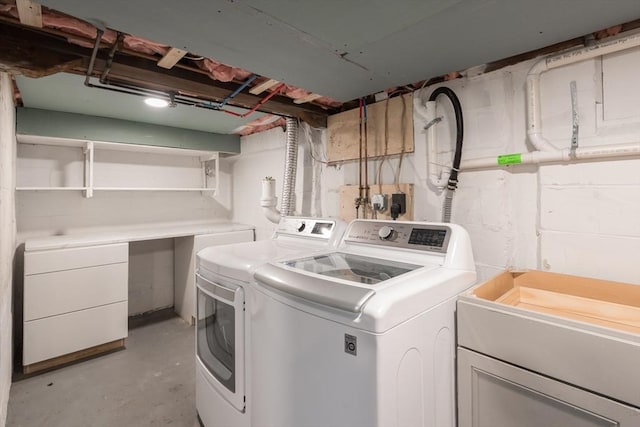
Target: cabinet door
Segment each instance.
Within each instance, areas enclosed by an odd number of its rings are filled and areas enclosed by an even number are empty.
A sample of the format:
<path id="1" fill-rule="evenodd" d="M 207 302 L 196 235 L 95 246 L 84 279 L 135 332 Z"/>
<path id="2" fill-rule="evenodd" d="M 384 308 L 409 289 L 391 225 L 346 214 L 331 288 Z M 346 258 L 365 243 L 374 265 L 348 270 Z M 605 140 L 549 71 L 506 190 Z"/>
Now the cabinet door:
<path id="1" fill-rule="evenodd" d="M 459 427 L 610 427 L 614 426 L 627 427 L 636 427 L 640 425 L 640 410 L 552 379 L 531 372 L 463 348 L 458 348 L 458 409 Z"/>

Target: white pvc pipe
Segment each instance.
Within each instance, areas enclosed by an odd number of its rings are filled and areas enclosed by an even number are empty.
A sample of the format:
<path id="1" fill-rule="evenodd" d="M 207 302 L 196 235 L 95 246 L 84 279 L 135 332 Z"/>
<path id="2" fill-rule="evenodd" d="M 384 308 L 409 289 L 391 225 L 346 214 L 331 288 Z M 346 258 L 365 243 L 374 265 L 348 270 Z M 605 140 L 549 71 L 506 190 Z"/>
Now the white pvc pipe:
<path id="1" fill-rule="evenodd" d="M 277 202 L 277 198 L 275 195 L 275 187 L 276 183 L 275 179 L 270 178 L 266 178 L 262 180 L 262 193 L 260 203 L 264 214 L 268 220 L 274 223 L 279 223 L 281 216 L 280 212 L 276 209 Z"/>
<path id="2" fill-rule="evenodd" d="M 461 170 L 492 168 L 520 164 L 534 164 L 558 162 L 572 162 L 578 160 L 598 159 L 616 157 L 631 157 L 640 155 L 640 143 L 636 143 L 577 148 L 572 154 L 570 148 L 558 149 L 542 136 L 540 92 L 540 75 L 549 70 L 604 55 L 640 46 L 640 31 L 611 39 L 589 46 L 545 58 L 537 62 L 529 71 L 526 81 L 527 122 L 527 137 L 537 151 L 526 153 L 507 154 L 495 157 L 489 157 L 463 160 L 460 166 Z"/>
<path id="3" fill-rule="evenodd" d="M 635 47 L 640 46 L 640 33 L 636 32 L 611 39 L 589 46 L 544 58 L 535 64 L 528 73 L 526 81 L 527 115 L 527 136 L 532 145 L 539 151 L 557 151 L 556 147 L 543 137 L 542 132 L 540 97 L 540 75 L 549 70 L 604 55 Z"/>
<path id="4" fill-rule="evenodd" d="M 460 168 L 464 170 L 492 168 L 522 164 L 539 164 L 559 162 L 570 162 L 578 160 L 586 160 L 608 158 L 620 158 L 625 157 L 640 156 L 640 142 L 635 143 L 577 148 L 572 156 L 571 150 L 568 148 L 551 152 L 545 151 L 536 151 L 528 153 L 522 153 L 508 154 L 495 157 L 491 157 L 463 160 L 461 163 Z"/>

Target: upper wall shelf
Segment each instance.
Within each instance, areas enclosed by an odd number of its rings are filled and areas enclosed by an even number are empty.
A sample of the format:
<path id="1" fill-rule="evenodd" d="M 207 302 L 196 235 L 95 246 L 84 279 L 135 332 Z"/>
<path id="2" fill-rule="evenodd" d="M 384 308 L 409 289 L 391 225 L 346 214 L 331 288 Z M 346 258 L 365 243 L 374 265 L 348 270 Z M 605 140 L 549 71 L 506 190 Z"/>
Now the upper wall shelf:
<path id="1" fill-rule="evenodd" d="M 191 191 L 198 191 L 213 195 L 217 193 L 219 178 L 219 153 L 215 151 L 210 151 L 143 145 L 81 140 L 18 134 L 17 142 L 22 144 L 43 145 L 78 148 L 83 150 L 84 160 L 84 185 L 71 187 L 51 186 L 24 186 L 16 187 L 16 191 L 83 191 L 87 198 L 93 197 L 94 191 L 176 191 L 180 192 Z M 200 160 L 202 169 L 202 186 L 196 187 L 144 187 L 94 186 L 94 179 L 95 166 L 94 157 L 95 152 L 101 150 L 118 151 L 164 155 L 196 157 Z M 215 178 L 213 186 L 209 186 L 207 177 L 213 175 Z M 209 162 L 214 162 L 212 167 L 207 166 Z"/>

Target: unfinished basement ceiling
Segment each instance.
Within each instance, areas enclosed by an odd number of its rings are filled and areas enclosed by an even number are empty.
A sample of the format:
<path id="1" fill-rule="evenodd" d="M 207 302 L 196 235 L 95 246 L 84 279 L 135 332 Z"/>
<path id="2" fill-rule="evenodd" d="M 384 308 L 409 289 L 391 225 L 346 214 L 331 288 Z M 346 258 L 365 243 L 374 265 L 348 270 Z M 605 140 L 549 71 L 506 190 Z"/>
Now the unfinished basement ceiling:
<path id="1" fill-rule="evenodd" d="M 36 79 L 23 76 L 16 76 L 16 81 L 25 107 L 90 115 L 135 121 L 223 134 L 230 134 L 252 121 L 265 116 L 264 113 L 256 112 L 248 117 L 243 118 L 186 105 L 178 105 L 173 108 L 156 108 L 145 105 L 143 97 L 128 95 L 85 87 L 83 76 L 64 73 L 59 73 Z M 228 106 L 227 109 L 241 113 L 245 111 Z"/>
<path id="2" fill-rule="evenodd" d="M 392 87 L 406 84 L 508 57 L 581 36 L 611 26 L 640 18 L 640 2 L 636 0 L 420 0 L 323 1 L 299 0 L 185 0 L 178 2 L 171 0 L 112 0 L 107 2 L 95 0 L 43 0 L 43 5 L 94 23 L 102 22 L 105 26 L 183 49 L 345 102 Z"/>

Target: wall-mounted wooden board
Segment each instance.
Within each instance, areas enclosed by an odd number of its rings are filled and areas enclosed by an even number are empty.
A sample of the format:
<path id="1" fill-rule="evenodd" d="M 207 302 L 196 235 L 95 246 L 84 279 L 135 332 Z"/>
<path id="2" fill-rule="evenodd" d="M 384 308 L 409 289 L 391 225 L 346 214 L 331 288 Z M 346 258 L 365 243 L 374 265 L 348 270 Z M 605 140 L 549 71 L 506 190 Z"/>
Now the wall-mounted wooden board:
<path id="1" fill-rule="evenodd" d="M 347 223 L 356 218 L 355 200 L 359 194 L 359 189 L 358 185 L 346 185 L 340 187 L 339 194 L 340 208 L 338 217 Z M 401 215 L 398 219 L 400 221 L 409 221 L 413 220 L 413 194 L 414 188 L 413 184 L 399 184 L 400 191 L 406 194 L 406 201 L 407 205 L 405 214 Z M 391 194 L 399 192 L 395 184 L 389 184 L 387 185 L 382 185 L 382 193 L 387 195 L 387 207 L 385 211 L 377 213 L 377 219 L 391 219 L 390 215 L 389 206 L 391 198 Z M 379 193 L 378 185 L 370 186 L 370 194 Z M 359 217 L 363 219 L 363 210 L 361 206 L 359 210 Z M 367 218 L 372 219 L 370 207 L 367 211 Z"/>
<path id="2" fill-rule="evenodd" d="M 377 157 L 385 154 L 385 127 L 388 122 L 388 139 L 386 151 L 388 155 L 398 154 L 402 152 L 414 152 L 413 119 L 413 93 L 378 102 L 367 107 L 367 129 L 368 151 L 369 157 Z M 360 123 L 359 110 L 358 108 L 329 116 L 327 133 L 328 139 L 327 154 L 329 162 L 337 162 L 347 160 L 357 160 L 359 156 L 360 132 Z M 385 120 L 385 112 L 388 102 L 387 120 Z"/>

